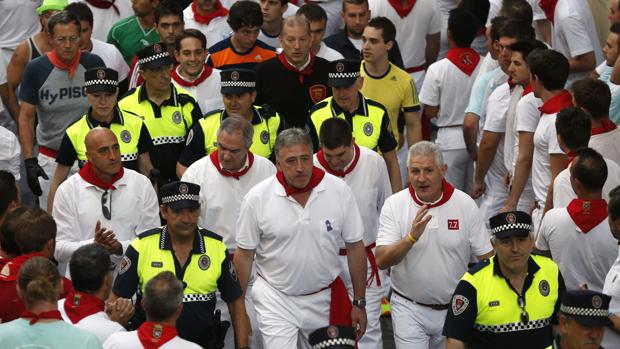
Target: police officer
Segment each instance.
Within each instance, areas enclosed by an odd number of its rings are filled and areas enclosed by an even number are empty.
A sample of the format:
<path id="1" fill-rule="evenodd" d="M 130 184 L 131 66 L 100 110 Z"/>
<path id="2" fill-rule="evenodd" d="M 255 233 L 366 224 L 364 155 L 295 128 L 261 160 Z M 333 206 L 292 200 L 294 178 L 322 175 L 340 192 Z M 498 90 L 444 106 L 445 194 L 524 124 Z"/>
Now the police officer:
<path id="1" fill-rule="evenodd" d="M 326 327 L 320 328 L 313 332 L 309 336 L 309 341 L 312 348 L 333 349 L 351 349 L 356 348 L 356 337 L 354 329 L 349 326 L 339 326 L 331 325 Z"/>
<path id="2" fill-rule="evenodd" d="M 332 117 L 338 117 L 346 119 L 350 124 L 357 144 L 375 150 L 380 150 L 386 162 L 393 192 L 399 192 L 402 188 L 402 182 L 396 152 L 397 142 L 393 134 L 388 115 L 383 105 L 365 97 L 359 92 L 363 84 L 363 79 L 360 75 L 360 62 L 353 60 L 338 60 L 329 63 L 328 70 L 328 86 L 332 88 L 333 97 L 329 97 L 314 105 L 309 112 L 309 122 L 310 134 L 314 142 L 315 150 L 319 149 L 319 131 L 323 122 Z"/>
<path id="3" fill-rule="evenodd" d="M 256 89 L 256 74 L 253 70 L 241 69 L 228 69 L 220 72 L 221 80 L 221 92 L 225 108 L 209 112 L 194 125 L 188 136 L 187 145 L 179 160 L 177 167 L 177 172 L 180 177 L 190 165 L 204 156 L 213 153 L 217 148 L 217 132 L 222 120 L 229 116 L 238 116 L 245 119 L 253 125 L 254 131 L 253 142 L 250 150 L 255 154 L 269 159 L 273 152 L 277 135 L 281 128 L 280 116 L 268 106 L 263 107 L 253 106 L 257 94 Z"/>
<path id="4" fill-rule="evenodd" d="M 595 291 L 585 290 L 572 290 L 564 293 L 559 314 L 559 321 L 560 335 L 555 340 L 553 344 L 553 349 L 573 349 L 600 348 L 606 326 L 613 326 L 609 318 L 609 305 L 611 297 Z"/>
<path id="5" fill-rule="evenodd" d="M 173 67 L 173 60 L 169 54 L 165 43 L 157 43 L 141 49 L 137 54 L 139 69 L 144 81 L 142 85 L 129 91 L 126 96 L 119 101 L 119 106 L 122 111 L 141 117 L 148 129 L 154 145 L 151 157 L 154 167 L 159 170 L 159 181 L 161 185 L 178 180 L 176 174 L 176 163 L 185 146 L 186 135 L 193 123 L 202 116 L 200 109 L 194 98 L 186 91 L 171 83 L 171 74 Z"/>
<path id="6" fill-rule="evenodd" d="M 447 338 L 446 349 L 469 348 L 547 348 L 553 341 L 551 323 L 558 310 L 564 289 L 564 283 L 557 265 L 547 257 L 531 255 L 534 244 L 532 233 L 532 219 L 527 213 L 516 211 L 497 214 L 489 220 L 493 233 L 492 242 L 496 255 L 491 259 L 482 261 L 468 271 L 457 285 L 446 318 L 443 333 Z"/>
<path id="7" fill-rule="evenodd" d="M 141 298 L 147 282 L 156 275 L 165 270 L 173 272 L 185 284 L 182 314 L 177 321 L 177 328 L 181 337 L 208 348 L 220 347 L 212 341 L 220 342 L 225 336 L 226 326 L 219 323 L 219 313 L 214 313 L 216 303 L 215 291 L 219 289 L 222 299 L 227 303 L 231 314 L 237 347 L 247 347 L 250 328 L 240 285 L 233 265 L 221 236 L 197 226 L 200 210 L 199 198 L 200 186 L 185 182 L 173 182 L 160 187 L 161 204 L 160 213 L 167 221 L 167 225 L 149 230 L 139 235 L 128 248 L 121 262 L 119 273 L 114 283 L 112 299 L 116 297 L 131 298 L 137 291 L 137 297 Z M 136 315 L 144 315 L 143 309 L 139 305 L 136 310 Z"/>
<path id="8" fill-rule="evenodd" d="M 87 162 L 85 139 L 87 133 L 93 128 L 98 126 L 108 128 L 113 132 L 119 141 L 121 159 L 123 167 L 138 171 L 148 176 L 153 167 L 150 158 L 149 152 L 153 146 L 150 135 L 142 120 L 134 115 L 121 112 L 116 104 L 118 93 L 118 72 L 109 68 L 99 67 L 85 71 L 85 88 L 90 107 L 87 113 L 66 129 L 56 160 L 57 165 L 52 182 L 47 204 L 49 213 L 52 209 L 55 193 L 58 187 L 67 177 L 76 159 L 80 168 Z"/>

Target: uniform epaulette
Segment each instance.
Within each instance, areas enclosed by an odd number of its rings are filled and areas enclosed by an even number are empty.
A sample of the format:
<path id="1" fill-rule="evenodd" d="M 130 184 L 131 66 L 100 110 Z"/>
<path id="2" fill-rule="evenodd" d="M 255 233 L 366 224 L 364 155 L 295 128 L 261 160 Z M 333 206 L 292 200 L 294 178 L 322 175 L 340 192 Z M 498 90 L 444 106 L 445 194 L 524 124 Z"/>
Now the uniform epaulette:
<path id="1" fill-rule="evenodd" d="M 162 227 L 157 227 L 145 231 L 139 234 L 138 233 L 138 238 L 141 239 L 157 234 L 160 234 L 162 231 Z"/>
<path id="2" fill-rule="evenodd" d="M 480 261 L 470 268 L 469 267 L 468 273 L 472 275 L 473 275 L 479 271 L 490 265 L 490 261 L 489 259 L 485 259 Z"/>
<path id="3" fill-rule="evenodd" d="M 133 88 L 129 90 L 122 96 L 118 98 L 118 101 L 120 101 L 126 97 L 132 95 L 135 91 L 136 93 L 137 87 L 136 87 L 134 88 Z"/>
<path id="4" fill-rule="evenodd" d="M 326 101 L 321 101 L 310 108 L 309 113 L 310 114 L 311 114 L 315 111 L 319 109 L 323 108 L 328 105 L 328 102 Z"/>
<path id="5" fill-rule="evenodd" d="M 263 118 L 265 119 L 269 119 L 276 116 L 280 117 L 279 116 L 275 108 L 270 105 L 266 104 L 261 105 L 263 106 L 255 106 L 255 107 Z"/>
<path id="6" fill-rule="evenodd" d="M 214 109 L 208 112 L 203 115 L 203 119 L 204 117 L 205 119 L 215 114 L 219 114 L 224 110 L 220 108 L 221 109 Z"/>
<path id="7" fill-rule="evenodd" d="M 202 235 L 205 236 L 215 239 L 219 241 L 223 241 L 223 237 L 207 229 L 200 227 L 199 230 Z"/>
<path id="8" fill-rule="evenodd" d="M 194 97 L 184 92 L 181 92 L 177 90 L 177 96 L 178 100 L 181 105 L 184 105 L 188 103 L 193 103 L 197 104 L 197 103 Z"/>

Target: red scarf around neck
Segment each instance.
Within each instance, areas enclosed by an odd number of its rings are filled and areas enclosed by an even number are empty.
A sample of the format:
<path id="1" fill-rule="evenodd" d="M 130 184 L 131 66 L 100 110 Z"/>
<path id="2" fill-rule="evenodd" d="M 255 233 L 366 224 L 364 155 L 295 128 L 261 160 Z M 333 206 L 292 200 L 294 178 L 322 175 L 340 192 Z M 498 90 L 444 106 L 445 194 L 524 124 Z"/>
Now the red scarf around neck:
<path id="1" fill-rule="evenodd" d="M 411 11 L 415 5 L 416 1 L 417 0 L 408 0 L 406 5 L 402 7 L 402 1 L 400 0 L 388 0 L 390 4 L 401 18 L 405 18 Z"/>
<path id="2" fill-rule="evenodd" d="M 587 233 L 602 222 L 607 219 L 607 202 L 603 199 L 597 199 L 589 200 L 576 198 L 571 201 L 567 207 L 567 211 L 574 222 L 583 233 Z"/>
<path id="3" fill-rule="evenodd" d="M 204 68 L 200 74 L 196 79 L 192 81 L 188 81 L 178 73 L 177 69 L 180 69 L 176 66 L 172 71 L 172 78 L 175 82 L 184 87 L 192 87 L 200 85 L 203 82 L 212 74 L 213 68 L 206 64 L 204 64 Z"/>
<path id="4" fill-rule="evenodd" d="M 525 86 L 523 92 L 523 96 L 527 95 L 528 94 L 533 92 L 533 90 L 531 84 L 529 84 Z"/>
<path id="5" fill-rule="evenodd" d="M 124 176 L 124 169 L 121 165 L 120 171 L 113 176 L 112 182 L 107 182 L 99 178 L 96 174 L 90 162 L 87 162 L 82 168 L 79 172 L 79 174 L 82 178 L 85 181 L 104 190 L 108 190 L 110 189 L 115 190 L 116 188 L 114 185 L 114 183 Z"/>
<path id="6" fill-rule="evenodd" d="M 254 160 L 254 154 L 248 150 L 248 166 L 242 170 L 237 172 L 232 172 L 222 169 L 219 161 L 218 154 L 218 150 L 216 150 L 210 154 L 210 158 L 213 164 L 220 174 L 225 177 L 232 177 L 238 180 L 249 171 L 253 164 Z"/>
<path id="7" fill-rule="evenodd" d="M 277 55 L 280 62 L 281 62 L 285 69 L 299 74 L 299 84 L 303 84 L 304 80 L 304 76 L 309 76 L 313 74 L 313 68 L 315 59 L 315 55 L 312 53 L 310 53 L 310 61 L 308 65 L 302 70 L 300 70 L 295 67 L 288 62 L 283 53 Z"/>
<path id="8" fill-rule="evenodd" d="M 77 291 L 68 292 L 65 298 L 64 309 L 67 316 L 73 324 L 76 324 L 84 318 L 105 310 L 105 302 L 102 300 L 92 295 Z"/>
<path id="9" fill-rule="evenodd" d="M 539 109 L 541 112 L 541 117 L 543 113 L 544 114 L 555 114 L 566 108 L 573 107 L 572 96 L 567 90 L 563 90 L 560 94 L 554 96 L 545 102 Z"/>
<path id="10" fill-rule="evenodd" d="M 137 331 L 138 337 L 141 343 L 145 349 L 155 349 L 160 347 L 171 340 L 177 336 L 177 331 L 175 327 L 169 325 L 147 321 L 140 326 Z"/>
<path id="11" fill-rule="evenodd" d="M 591 135 L 596 135 L 605 133 L 616 129 L 617 128 L 616 124 L 612 122 L 609 118 L 605 118 L 600 120 L 601 124 L 601 127 L 592 128 L 591 131 Z"/>
<path id="12" fill-rule="evenodd" d="M 554 21 L 554 14 L 555 10 L 558 0 L 540 0 L 539 5 L 545 14 L 546 17 L 553 25 Z"/>
<path id="13" fill-rule="evenodd" d="M 209 25 L 210 21 L 217 17 L 223 17 L 228 15 L 228 10 L 222 6 L 221 2 L 218 0 L 215 3 L 215 10 L 207 15 L 202 15 L 198 13 L 195 2 L 192 2 L 191 7 L 192 11 L 194 15 L 194 19 L 200 24 Z"/>
<path id="14" fill-rule="evenodd" d="M 279 182 L 283 187 L 285 191 L 287 196 L 300 193 L 305 193 L 313 189 L 321 182 L 325 175 L 325 171 L 322 170 L 317 167 L 313 166 L 311 178 L 309 182 L 305 187 L 300 189 L 298 188 L 292 187 L 288 185 L 285 179 L 282 171 L 277 171 L 276 177 Z"/>
<path id="15" fill-rule="evenodd" d="M 51 63 L 57 68 L 63 70 L 68 70 L 71 78 L 75 75 L 75 72 L 79 65 L 81 56 L 81 52 L 82 51 L 78 50 L 76 55 L 71 63 L 69 64 L 64 63 L 58 56 L 54 49 L 47 53 L 47 56 Z"/>
<path id="16" fill-rule="evenodd" d="M 422 206 L 426 205 L 428 209 L 440 206 L 447 202 L 451 197 L 454 192 L 455 188 L 449 183 L 444 179 L 442 182 L 442 199 L 437 202 L 432 204 L 426 203 L 421 202 L 416 195 L 413 187 L 410 183 L 409 188 L 410 194 L 413 200 L 418 206 Z"/>
<path id="17" fill-rule="evenodd" d="M 108 9 L 111 7 L 113 8 L 117 15 L 120 15 L 120 12 L 115 4 L 114 5 L 115 0 L 86 0 L 86 2 L 96 8 L 103 9 Z"/>
<path id="18" fill-rule="evenodd" d="M 318 162 L 324 167 L 325 171 L 335 176 L 343 178 L 348 174 L 352 172 L 356 166 L 360 156 L 360 150 L 358 145 L 354 143 L 354 156 L 352 160 L 347 169 L 337 171 L 332 169 L 328 163 L 325 159 L 323 148 L 316 153 Z"/>
<path id="19" fill-rule="evenodd" d="M 26 310 L 19 316 L 22 318 L 30 318 L 29 323 L 30 325 L 34 325 L 36 323 L 40 320 L 47 319 L 51 319 L 62 320 L 62 318 L 61 313 L 57 310 L 53 310 L 36 314 L 30 311 Z"/>
<path id="20" fill-rule="evenodd" d="M 40 251 L 33 253 L 22 255 L 12 258 L 9 262 L 5 264 L 0 272 L 0 281 L 8 282 L 12 282 L 17 280 L 19 270 L 24 263 L 29 260 L 35 257 L 44 257 Z"/>
<path id="21" fill-rule="evenodd" d="M 464 73 L 470 76 L 475 70 L 480 60 L 480 56 L 474 49 L 470 48 L 451 48 L 448 52 L 446 57 Z"/>

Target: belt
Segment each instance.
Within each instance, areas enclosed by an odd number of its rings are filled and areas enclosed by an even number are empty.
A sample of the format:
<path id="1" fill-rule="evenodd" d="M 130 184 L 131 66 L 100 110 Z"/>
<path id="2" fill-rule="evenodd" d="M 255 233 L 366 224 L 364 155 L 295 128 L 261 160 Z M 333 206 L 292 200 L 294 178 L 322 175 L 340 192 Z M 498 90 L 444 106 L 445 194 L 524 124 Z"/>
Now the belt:
<path id="1" fill-rule="evenodd" d="M 376 243 L 372 243 L 365 247 L 367 256 L 371 267 L 371 273 L 367 280 L 366 285 L 369 286 L 372 282 L 373 276 L 376 280 L 376 285 L 381 287 L 381 282 L 377 264 L 375 256 L 372 250 L 376 245 Z M 347 256 L 347 249 L 340 249 L 339 254 L 341 256 Z"/>
<path id="2" fill-rule="evenodd" d="M 406 72 L 411 73 L 419 72 L 427 70 L 426 69 L 426 63 L 423 64 L 419 66 L 407 68 L 405 70 Z"/>
<path id="3" fill-rule="evenodd" d="M 458 125 L 454 125 L 440 126 L 436 126 L 439 128 L 446 128 L 461 127 L 464 125 L 460 124 Z"/>
<path id="4" fill-rule="evenodd" d="M 445 310 L 449 309 L 450 305 L 451 304 L 427 304 L 418 302 L 411 299 L 405 296 L 399 292 L 392 288 L 392 291 L 401 297 L 415 304 L 433 309 L 434 310 Z"/>
<path id="5" fill-rule="evenodd" d="M 59 152 L 55 150 L 44 146 L 39 145 L 39 153 L 40 153 L 49 157 L 56 158 L 57 158 L 58 153 Z"/>

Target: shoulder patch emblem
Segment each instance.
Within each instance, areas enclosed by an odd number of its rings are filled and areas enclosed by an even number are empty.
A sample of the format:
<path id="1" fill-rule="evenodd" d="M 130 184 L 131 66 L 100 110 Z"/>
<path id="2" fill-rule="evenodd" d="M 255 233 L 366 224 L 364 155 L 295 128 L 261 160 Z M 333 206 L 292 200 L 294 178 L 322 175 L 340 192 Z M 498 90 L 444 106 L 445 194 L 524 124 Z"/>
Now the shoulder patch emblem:
<path id="1" fill-rule="evenodd" d="M 467 308 L 469 304 L 469 300 L 464 296 L 460 295 L 456 295 L 453 297 L 452 304 L 452 310 L 454 315 L 457 316 L 463 313 Z"/>
<path id="2" fill-rule="evenodd" d="M 123 130 L 120 135 L 121 140 L 125 143 L 129 143 L 130 142 L 132 138 L 130 132 L 127 130 Z"/>
<path id="3" fill-rule="evenodd" d="M 194 134 L 193 129 L 190 129 L 190 131 L 188 133 L 186 141 L 186 145 L 189 145 L 191 142 L 193 138 Z"/>
<path id="4" fill-rule="evenodd" d="M 269 132 L 265 130 L 263 130 L 260 135 L 260 139 L 263 144 L 268 144 L 269 140 Z"/>
<path id="5" fill-rule="evenodd" d="M 123 256 L 123 257 L 121 261 L 119 271 L 119 275 L 121 275 L 125 273 L 131 266 L 131 261 L 127 256 Z"/>
<path id="6" fill-rule="evenodd" d="M 205 255 L 201 255 L 198 261 L 199 268 L 202 270 L 207 270 L 210 266 L 211 261 L 210 260 L 209 256 Z"/>
<path id="7" fill-rule="evenodd" d="M 180 112 L 179 111 L 175 111 L 172 116 L 173 122 L 176 124 L 180 124 L 182 120 L 182 117 Z"/>
<path id="8" fill-rule="evenodd" d="M 539 283 L 539 290 L 541 294 L 541 295 L 545 296 L 545 297 L 549 295 L 550 291 L 550 287 L 548 282 L 545 280 L 541 280 Z"/>
<path id="9" fill-rule="evenodd" d="M 368 136 L 372 135 L 374 128 L 372 123 L 370 122 L 366 122 L 363 127 L 363 131 L 366 136 Z"/>
<path id="10" fill-rule="evenodd" d="M 236 270 L 232 261 L 230 261 L 229 264 L 229 272 L 231 276 L 231 277 L 234 281 L 238 281 L 238 277 L 236 273 Z"/>

